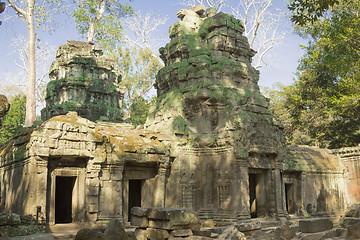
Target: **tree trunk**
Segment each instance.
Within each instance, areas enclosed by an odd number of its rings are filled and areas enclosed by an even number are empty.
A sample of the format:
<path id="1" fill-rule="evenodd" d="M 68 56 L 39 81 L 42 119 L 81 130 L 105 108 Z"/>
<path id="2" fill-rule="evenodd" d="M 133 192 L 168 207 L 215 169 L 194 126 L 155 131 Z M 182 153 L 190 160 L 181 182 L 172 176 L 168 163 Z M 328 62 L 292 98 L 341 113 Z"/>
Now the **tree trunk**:
<path id="1" fill-rule="evenodd" d="M 95 27 L 97 23 L 101 20 L 104 14 L 106 6 L 106 0 L 101 0 L 99 4 L 98 11 L 94 19 L 91 20 L 88 32 L 87 38 L 87 42 L 93 42 L 95 37 Z"/>
<path id="2" fill-rule="evenodd" d="M 28 78 L 26 96 L 26 110 L 25 123 L 25 127 L 31 127 L 36 119 L 35 92 L 36 75 L 35 68 L 35 42 L 34 15 L 34 8 L 35 0 L 28 0 L 27 5 L 27 11 L 26 18 L 28 34 Z"/>

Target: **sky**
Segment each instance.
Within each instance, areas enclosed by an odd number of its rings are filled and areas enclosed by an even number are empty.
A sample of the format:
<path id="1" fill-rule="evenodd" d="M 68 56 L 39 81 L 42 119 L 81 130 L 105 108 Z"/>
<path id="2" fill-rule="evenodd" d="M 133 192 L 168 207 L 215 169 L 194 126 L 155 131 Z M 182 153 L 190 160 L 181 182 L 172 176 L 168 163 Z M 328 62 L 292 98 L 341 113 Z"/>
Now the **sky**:
<path id="1" fill-rule="evenodd" d="M 292 27 L 290 22 L 285 19 L 281 24 L 282 30 L 286 32 L 284 39 L 279 42 L 269 53 L 268 58 L 268 64 L 260 68 L 260 75 L 259 86 L 272 88 L 275 83 L 279 82 L 285 85 L 293 83 L 295 76 L 294 74 L 298 65 L 300 59 L 303 54 L 303 50 L 299 46 L 299 44 L 305 44 L 305 40 L 300 38 L 297 34 L 292 33 Z M 17 20 L 14 12 L 9 6 L 4 13 L 0 14 L 0 19 L 3 23 L 0 26 L 0 71 L 3 75 L 0 79 L 0 83 L 16 81 L 12 77 L 20 70 L 16 65 L 18 55 L 15 47 L 11 45 L 12 39 L 21 34 L 26 35 L 26 26 L 24 22 Z M 139 11 L 143 13 L 150 11 L 155 15 L 167 17 L 167 22 L 159 28 L 156 34 L 162 39 L 157 45 L 162 46 L 169 42 L 168 34 L 168 30 L 170 26 L 179 20 L 176 16 L 177 11 L 186 7 L 179 4 L 179 0 L 133 0 L 131 4 L 136 12 Z M 78 33 L 73 22 L 69 18 L 60 19 L 61 26 L 57 27 L 55 31 L 51 34 L 46 32 L 38 31 L 39 38 L 43 41 L 47 41 L 48 43 L 56 48 L 61 44 L 65 44 L 67 40 L 74 40 L 85 41 Z M 278 8 L 285 12 L 287 11 L 286 6 L 286 0 L 273 0 L 273 8 Z M 8 20 L 11 15 L 13 20 Z"/>

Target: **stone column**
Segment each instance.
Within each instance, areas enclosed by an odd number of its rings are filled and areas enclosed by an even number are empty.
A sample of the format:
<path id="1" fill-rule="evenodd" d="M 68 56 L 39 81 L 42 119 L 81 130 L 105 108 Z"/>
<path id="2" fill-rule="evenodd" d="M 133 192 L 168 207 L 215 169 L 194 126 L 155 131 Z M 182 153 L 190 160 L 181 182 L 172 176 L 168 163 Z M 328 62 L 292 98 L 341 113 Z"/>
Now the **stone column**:
<path id="1" fill-rule="evenodd" d="M 118 218 L 122 223 L 123 221 L 123 217 L 122 219 L 123 213 L 123 177 L 124 165 L 111 165 L 110 169 L 110 173 L 111 179 L 113 183 L 113 190 L 114 188 L 113 195 L 113 201 L 116 202 L 115 209 L 115 217 Z"/>
<path id="2" fill-rule="evenodd" d="M 99 207 L 99 188 L 100 184 L 99 175 L 101 168 L 100 162 L 93 162 L 89 168 L 87 173 L 86 180 L 86 216 L 90 223 L 95 223 L 98 217 Z"/>
<path id="3" fill-rule="evenodd" d="M 283 194 L 283 183 L 280 170 L 282 167 L 282 163 L 276 165 L 276 169 L 273 169 L 272 172 L 273 176 L 274 174 L 275 188 L 275 195 L 276 213 L 278 218 L 284 218 L 286 217 L 284 209 Z"/>
<path id="4" fill-rule="evenodd" d="M 248 164 L 246 160 L 247 159 L 236 159 L 236 164 L 238 172 L 238 182 L 239 192 L 238 190 L 239 199 L 238 214 L 237 219 L 240 221 L 247 221 L 251 219 L 250 212 L 250 206 L 249 201 L 250 203 L 249 183 Z"/>
<path id="5" fill-rule="evenodd" d="M 47 159 L 45 159 L 37 157 L 36 159 L 35 157 L 36 175 L 35 179 L 36 177 L 35 184 L 36 182 L 35 192 L 36 202 L 36 206 L 34 206 L 35 219 L 40 223 L 45 223 L 46 221 L 46 213 L 49 209 L 49 207 L 51 207 L 46 205 L 47 199 L 48 193 L 47 195 L 48 189 L 48 163 Z"/>
<path id="6" fill-rule="evenodd" d="M 166 176 L 169 165 L 167 159 L 166 162 L 161 163 L 160 162 L 158 175 L 156 180 L 157 184 L 156 183 L 157 187 L 155 190 L 155 199 L 154 206 L 157 207 L 165 207 L 166 191 Z"/>

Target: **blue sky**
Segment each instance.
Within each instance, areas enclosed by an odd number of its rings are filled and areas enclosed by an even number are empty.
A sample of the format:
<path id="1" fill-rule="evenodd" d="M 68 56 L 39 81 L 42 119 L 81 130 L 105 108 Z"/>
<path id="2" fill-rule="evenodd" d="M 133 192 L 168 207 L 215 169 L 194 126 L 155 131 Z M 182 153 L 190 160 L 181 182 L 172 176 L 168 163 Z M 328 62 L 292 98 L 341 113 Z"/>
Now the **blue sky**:
<path id="1" fill-rule="evenodd" d="M 279 82 L 287 85 L 292 83 L 298 62 L 301 57 L 303 52 L 299 46 L 300 43 L 304 44 L 304 40 L 292 32 L 292 26 L 288 21 L 284 21 L 281 25 L 286 32 L 285 38 L 272 49 L 270 59 L 270 64 L 259 69 L 260 71 L 260 78 L 259 85 L 265 87 L 271 87 L 274 83 Z M 12 21 L 4 20 L 9 16 L 14 16 L 14 12 L 11 8 L 7 8 L 5 13 L 0 14 L 0 21 L 4 21 L 0 27 L 0 71 L 2 75 L 8 73 L 13 74 L 20 70 L 16 65 L 15 61 L 18 56 L 15 52 L 15 48 L 11 46 L 11 42 L 14 37 L 19 34 L 26 35 L 26 27 L 24 23 L 20 21 Z M 135 10 L 144 13 L 151 11 L 156 15 L 164 16 L 168 17 L 167 23 L 161 27 L 157 33 L 164 41 L 158 44 L 162 46 L 169 42 L 168 35 L 168 28 L 177 21 L 176 14 L 178 10 L 185 7 L 180 5 L 178 0 L 133 0 L 132 4 Z M 74 23 L 68 19 L 51 34 L 38 31 L 40 39 L 48 41 L 50 45 L 57 46 L 66 43 L 67 40 L 84 40 L 76 31 Z M 276 7 L 286 11 L 286 0 L 273 0 Z M 0 82 L 5 80 L 0 78 Z"/>

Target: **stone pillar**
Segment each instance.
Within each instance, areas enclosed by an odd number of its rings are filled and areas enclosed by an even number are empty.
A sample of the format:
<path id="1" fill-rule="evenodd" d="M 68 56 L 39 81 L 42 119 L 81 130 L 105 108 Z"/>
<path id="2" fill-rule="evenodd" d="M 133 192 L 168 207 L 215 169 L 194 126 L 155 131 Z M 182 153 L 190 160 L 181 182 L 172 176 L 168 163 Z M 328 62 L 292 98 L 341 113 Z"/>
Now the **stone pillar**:
<path id="1" fill-rule="evenodd" d="M 123 213 L 123 177 L 124 165 L 113 165 L 110 167 L 110 171 L 111 179 L 113 183 L 113 190 L 114 188 L 113 195 L 113 201 L 116 202 L 115 209 L 115 217 L 119 219 L 122 223 L 123 221 L 123 217 L 122 219 Z"/>
<path id="2" fill-rule="evenodd" d="M 46 213 L 49 209 L 49 207 L 51 207 L 46 205 L 47 199 L 48 193 L 47 195 L 48 187 L 48 161 L 44 159 L 38 157 L 35 159 L 36 173 L 36 182 L 35 180 L 36 185 L 35 189 L 36 205 L 34 208 L 33 212 L 35 213 L 35 219 L 40 223 L 45 223 L 46 221 Z"/>
<path id="3" fill-rule="evenodd" d="M 275 196 L 276 212 L 277 218 L 284 218 L 286 217 L 284 209 L 283 194 L 283 183 L 280 170 L 282 164 L 277 164 L 276 169 L 273 169 L 272 172 L 273 176 L 274 174 L 275 188 Z"/>
<path id="4" fill-rule="evenodd" d="M 239 195 L 239 199 L 238 214 L 237 219 L 240 221 L 247 221 L 251 219 L 250 212 L 250 202 L 249 183 L 248 164 L 246 160 L 247 159 L 237 159 L 236 162 L 238 173 L 239 179 L 238 177 L 239 186 L 238 184 L 239 189 L 238 193 Z"/>
<path id="5" fill-rule="evenodd" d="M 156 180 L 157 184 L 156 183 L 157 188 L 155 190 L 155 199 L 154 206 L 157 207 L 165 207 L 166 191 L 166 180 L 167 182 L 166 176 L 169 165 L 167 160 L 166 162 L 161 163 L 160 162 L 158 175 Z"/>
<path id="6" fill-rule="evenodd" d="M 95 223 L 98 218 L 99 204 L 99 188 L 100 184 L 99 175 L 101 168 L 100 162 L 93 162 L 89 168 L 87 173 L 86 182 L 86 214 L 87 220 L 91 223 Z"/>

